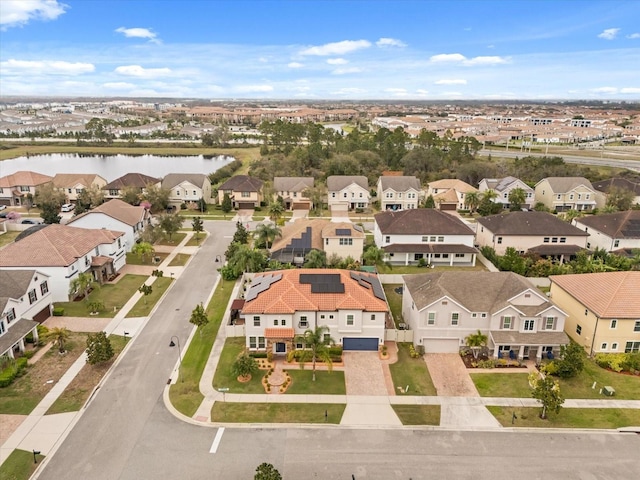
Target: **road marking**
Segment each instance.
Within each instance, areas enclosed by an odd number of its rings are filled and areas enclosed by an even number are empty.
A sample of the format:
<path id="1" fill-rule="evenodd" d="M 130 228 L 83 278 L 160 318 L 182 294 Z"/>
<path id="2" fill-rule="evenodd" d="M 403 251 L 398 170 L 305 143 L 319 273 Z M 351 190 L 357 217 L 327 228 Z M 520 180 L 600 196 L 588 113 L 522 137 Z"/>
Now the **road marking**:
<path id="1" fill-rule="evenodd" d="M 225 429 L 224 427 L 220 427 L 217 432 L 210 449 L 210 453 L 216 453 L 217 450 L 223 435 Z"/>

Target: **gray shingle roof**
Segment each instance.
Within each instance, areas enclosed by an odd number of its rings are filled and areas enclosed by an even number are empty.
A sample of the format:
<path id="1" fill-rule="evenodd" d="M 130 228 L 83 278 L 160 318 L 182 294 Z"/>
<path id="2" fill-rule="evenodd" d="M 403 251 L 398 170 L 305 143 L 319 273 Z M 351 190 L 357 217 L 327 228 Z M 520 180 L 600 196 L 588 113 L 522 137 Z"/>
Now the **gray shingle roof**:
<path id="1" fill-rule="evenodd" d="M 3 311 L 9 299 L 17 299 L 25 295 L 36 270 L 26 269 L 24 270 L 0 270 L 0 313 Z"/>
<path id="2" fill-rule="evenodd" d="M 561 220 L 549 213 L 532 211 L 533 212 L 513 212 L 478 218 L 477 222 L 492 233 L 502 235 L 515 235 L 524 236 L 531 235 L 538 236 L 542 235 L 573 236 L 587 236 L 587 233 Z"/>
<path id="3" fill-rule="evenodd" d="M 577 219 L 576 222 L 599 231 L 613 238 L 633 238 L 640 239 L 640 210 L 630 210 L 628 211 L 618 212 L 607 214 L 585 217 Z M 637 247 L 640 248 L 640 243 Z"/>
<path id="4" fill-rule="evenodd" d="M 611 187 L 623 188 L 632 191 L 636 196 L 640 196 L 640 183 L 636 183 L 624 178 L 613 178 L 593 183 L 593 187 L 598 190 L 607 193 Z"/>
<path id="5" fill-rule="evenodd" d="M 139 173 L 129 173 L 114 180 L 106 185 L 102 190 L 119 190 L 128 187 L 144 188 L 150 184 L 156 184 L 160 182 L 160 179 Z"/>
<path id="6" fill-rule="evenodd" d="M 581 185 L 583 185 L 593 190 L 593 186 L 589 180 L 583 177 L 548 177 L 541 181 L 547 180 L 550 187 L 554 193 L 562 193 L 567 192 Z"/>
<path id="7" fill-rule="evenodd" d="M 308 188 L 314 186 L 314 177 L 274 177 L 273 185 L 276 192 L 284 191 L 295 192 L 302 192 Z"/>
<path id="8" fill-rule="evenodd" d="M 410 189 L 415 189 L 416 191 L 420 191 L 421 187 L 419 180 L 414 176 L 381 176 L 380 181 L 381 187 L 383 191 L 389 189 L 391 189 L 397 192 L 404 192 Z"/>
<path id="9" fill-rule="evenodd" d="M 238 175 L 231 178 L 218 187 L 218 190 L 222 190 L 225 191 L 229 190 L 233 191 L 252 192 L 257 192 L 261 191 L 263 184 L 262 180 L 257 178 L 244 175 Z"/>
<path id="10" fill-rule="evenodd" d="M 420 209 L 410 209 L 396 212 L 390 211 L 381 212 L 375 215 L 375 221 L 383 234 L 422 235 L 432 234 L 435 235 L 474 235 L 473 231 L 459 219 L 456 217 L 436 209 L 418 208 Z"/>
<path id="11" fill-rule="evenodd" d="M 330 191 L 339 191 L 354 183 L 358 185 L 367 190 L 369 189 L 368 181 L 365 176 L 349 176 L 335 175 L 327 177 L 327 189 Z"/>
<path id="12" fill-rule="evenodd" d="M 202 188 L 205 183 L 209 181 L 208 177 L 206 175 L 198 173 L 170 173 L 163 178 L 161 186 L 166 189 L 170 189 L 178 185 L 184 181 L 188 182 L 195 186 Z"/>

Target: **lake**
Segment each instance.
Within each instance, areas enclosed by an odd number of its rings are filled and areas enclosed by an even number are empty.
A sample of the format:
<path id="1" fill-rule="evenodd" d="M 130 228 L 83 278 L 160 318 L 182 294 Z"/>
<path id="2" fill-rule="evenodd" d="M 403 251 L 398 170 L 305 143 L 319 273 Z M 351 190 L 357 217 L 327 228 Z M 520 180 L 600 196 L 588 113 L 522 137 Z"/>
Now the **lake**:
<path id="1" fill-rule="evenodd" d="M 96 173 L 110 182 L 128 173 L 140 173 L 154 177 L 163 177 L 170 173 L 196 173 L 209 174 L 233 161 L 233 157 L 227 156 L 205 157 L 201 155 L 186 156 L 128 155 L 109 155 L 50 154 L 25 156 L 6 160 L 0 162 L 0 176 L 10 175 L 18 171 L 31 171 L 51 176 L 61 173 Z"/>

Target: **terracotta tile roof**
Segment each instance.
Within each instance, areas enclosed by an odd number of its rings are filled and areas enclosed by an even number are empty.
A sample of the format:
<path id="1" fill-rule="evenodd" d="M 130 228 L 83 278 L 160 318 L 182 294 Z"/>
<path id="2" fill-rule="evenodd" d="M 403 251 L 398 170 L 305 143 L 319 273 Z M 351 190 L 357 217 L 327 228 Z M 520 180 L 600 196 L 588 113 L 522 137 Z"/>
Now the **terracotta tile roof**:
<path id="1" fill-rule="evenodd" d="M 410 209 L 396 212 L 388 211 L 378 213 L 374 217 L 382 234 L 419 235 L 469 235 L 473 236 L 474 232 L 458 218 L 436 209 L 429 209 L 422 208 L 418 209 Z"/>
<path id="2" fill-rule="evenodd" d="M 609 214 L 598 215 L 592 216 L 588 216 L 576 219 L 576 224 L 581 224 L 599 231 L 612 238 L 640 239 L 640 210 L 628 210 L 630 211 L 617 212 Z M 640 248 L 640 242 L 637 247 Z"/>
<path id="3" fill-rule="evenodd" d="M 553 276 L 549 277 L 551 281 L 560 287 L 598 316 L 602 318 L 629 318 L 640 319 L 640 271 L 626 271 L 624 272 L 609 272 Z"/>
<path id="4" fill-rule="evenodd" d="M 104 265 L 112 261 L 111 257 L 99 255 L 101 256 L 95 256 L 92 258 L 91 265 L 95 267 Z"/>
<path id="5" fill-rule="evenodd" d="M 101 244 L 111 244 L 125 233 L 102 229 L 92 229 L 78 228 L 65 225 L 53 224 L 7 246 L 0 251 L 0 267 L 21 267 L 68 266 L 75 262 L 77 258 L 87 255 L 93 256 L 94 249 Z"/>
<path id="6" fill-rule="evenodd" d="M 36 186 L 47 183 L 52 181 L 53 177 L 30 171 L 19 171 L 6 176 L 0 177 L 0 187 L 5 188 L 9 188 L 19 186 Z"/>
<path id="7" fill-rule="evenodd" d="M 287 338 L 287 339 L 295 337 L 294 328 L 265 328 L 264 335 L 265 338 L 273 339 L 278 338 Z"/>
<path id="8" fill-rule="evenodd" d="M 102 213 L 130 226 L 133 226 L 142 221 L 149 215 L 146 209 L 141 206 L 133 206 L 119 199 L 112 199 L 87 212 L 85 212 L 71 219 L 68 223 L 68 225 L 72 226 L 74 222 L 83 217 L 95 213 Z"/>
<path id="9" fill-rule="evenodd" d="M 588 236 L 587 233 L 561 220 L 549 213 L 532 211 L 533 212 L 513 212 L 477 218 L 478 225 L 479 224 L 494 234 L 499 235 L 513 235 L 524 236 L 531 235 L 538 236 L 542 235 L 549 236 L 576 236 L 581 237 Z"/>
<path id="10" fill-rule="evenodd" d="M 290 314 L 296 311 L 335 311 L 346 308 L 367 311 L 384 312 L 388 311 L 387 302 L 375 296 L 371 288 L 367 288 L 351 276 L 352 271 L 333 269 L 292 269 L 256 275 L 254 281 L 264 275 L 282 275 L 281 279 L 272 283 L 269 288 L 257 294 L 254 299 L 246 301 L 242 314 L 262 314 L 269 313 L 273 314 L 286 313 Z M 302 274 L 338 274 L 341 282 L 344 286 L 344 293 L 311 293 L 311 284 L 299 282 Z M 378 282 L 377 275 L 357 272 L 363 278 Z"/>

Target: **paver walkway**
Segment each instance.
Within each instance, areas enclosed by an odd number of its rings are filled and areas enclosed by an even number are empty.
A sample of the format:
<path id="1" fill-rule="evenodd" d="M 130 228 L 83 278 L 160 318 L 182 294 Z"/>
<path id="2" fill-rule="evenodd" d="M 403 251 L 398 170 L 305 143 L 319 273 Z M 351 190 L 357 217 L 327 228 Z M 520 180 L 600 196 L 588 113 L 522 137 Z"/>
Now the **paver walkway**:
<path id="1" fill-rule="evenodd" d="M 347 395 L 367 395 L 371 396 L 378 395 L 388 395 L 385 379 L 378 352 L 344 352 L 343 355 L 346 389 Z"/>
<path id="2" fill-rule="evenodd" d="M 434 385 L 436 389 L 438 396 L 461 397 L 479 397 L 479 393 L 475 387 L 459 354 L 443 354 L 427 353 L 424 357 Z"/>

